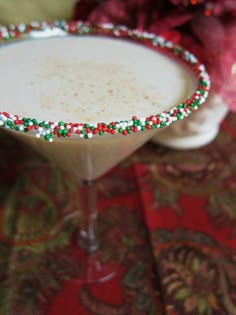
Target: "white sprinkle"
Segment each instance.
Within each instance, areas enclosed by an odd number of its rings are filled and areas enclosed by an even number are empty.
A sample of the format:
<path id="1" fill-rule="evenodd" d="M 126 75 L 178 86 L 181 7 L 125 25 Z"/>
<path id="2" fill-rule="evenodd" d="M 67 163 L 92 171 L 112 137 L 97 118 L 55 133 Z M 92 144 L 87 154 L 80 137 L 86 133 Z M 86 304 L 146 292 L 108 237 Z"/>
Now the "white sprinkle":
<path id="1" fill-rule="evenodd" d="M 173 43 L 169 41 L 167 41 L 166 44 L 167 47 L 172 48 L 173 47 Z"/>
<path id="2" fill-rule="evenodd" d="M 143 36 L 147 39 L 152 39 L 157 36 L 153 33 L 151 33 L 143 32 Z"/>
<path id="3" fill-rule="evenodd" d="M 29 24 L 33 27 L 39 27 L 40 26 L 39 22 L 34 21 Z"/>
<path id="4" fill-rule="evenodd" d="M 5 33 L 7 33 L 7 28 L 3 26 L 0 26 L 0 32 Z"/>
<path id="5" fill-rule="evenodd" d="M 102 26 L 103 27 L 107 29 L 113 29 L 113 24 L 109 23 L 103 23 Z"/>
<path id="6" fill-rule="evenodd" d="M 18 24 L 18 26 L 17 26 L 19 31 L 22 32 L 24 32 L 26 28 L 25 24 L 21 23 L 23 24 Z"/>
<path id="7" fill-rule="evenodd" d="M 119 29 L 115 29 L 114 31 L 113 29 L 113 33 L 115 36 L 119 36 L 120 34 L 120 33 Z"/>

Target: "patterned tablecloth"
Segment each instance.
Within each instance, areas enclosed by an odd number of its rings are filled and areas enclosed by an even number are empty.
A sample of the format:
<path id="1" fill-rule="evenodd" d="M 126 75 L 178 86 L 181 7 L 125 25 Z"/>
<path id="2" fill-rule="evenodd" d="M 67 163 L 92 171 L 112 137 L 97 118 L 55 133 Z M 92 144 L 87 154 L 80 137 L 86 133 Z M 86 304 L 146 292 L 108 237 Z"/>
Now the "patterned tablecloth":
<path id="1" fill-rule="evenodd" d="M 50 232 L 63 215 L 75 208 L 77 203 L 76 184 L 69 175 L 50 165 L 40 157 L 16 141 L 0 133 L 0 156 L 0 216 L 0 315 L 114 315 L 183 315 L 188 314 L 211 315 L 236 314 L 236 114 L 230 114 L 224 122 L 220 133 L 215 141 L 202 149 L 185 151 L 172 150 L 149 143 L 143 147 L 98 181 L 99 205 L 100 212 L 98 230 L 103 240 L 100 252 L 108 264 L 123 257 L 121 267 L 114 278 L 104 284 L 94 285 L 82 285 L 74 279 L 83 271 L 79 259 L 79 252 L 75 244 L 76 224 L 72 223 L 53 238 Z M 114 251 L 111 256 L 106 246 L 107 241 L 112 242 Z"/>

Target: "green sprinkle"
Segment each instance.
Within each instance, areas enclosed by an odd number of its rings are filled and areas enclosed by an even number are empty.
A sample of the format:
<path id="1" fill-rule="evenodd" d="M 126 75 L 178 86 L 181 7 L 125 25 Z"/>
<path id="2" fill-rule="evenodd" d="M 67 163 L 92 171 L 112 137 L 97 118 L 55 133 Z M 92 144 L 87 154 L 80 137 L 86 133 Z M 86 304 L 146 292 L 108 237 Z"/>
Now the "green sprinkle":
<path id="1" fill-rule="evenodd" d="M 68 131 L 69 130 L 66 129 L 62 130 L 63 137 L 64 136 L 66 136 L 68 132 Z"/>
<path id="2" fill-rule="evenodd" d="M 179 121 L 182 117 L 182 114 L 180 113 L 179 112 L 176 116 Z"/>
<path id="3" fill-rule="evenodd" d="M 44 137 L 45 140 L 49 141 L 51 137 L 51 134 L 46 134 Z"/>
<path id="4" fill-rule="evenodd" d="M 178 53 L 182 53 L 185 51 L 180 47 L 176 46 L 174 50 L 174 52 L 180 54 Z"/>
<path id="5" fill-rule="evenodd" d="M 152 41 L 152 43 L 155 47 L 156 46 L 159 44 L 159 40 L 156 36 Z"/>
<path id="6" fill-rule="evenodd" d="M 207 85 L 207 83 L 203 80 L 201 80 L 199 81 L 201 85 L 206 87 Z"/>

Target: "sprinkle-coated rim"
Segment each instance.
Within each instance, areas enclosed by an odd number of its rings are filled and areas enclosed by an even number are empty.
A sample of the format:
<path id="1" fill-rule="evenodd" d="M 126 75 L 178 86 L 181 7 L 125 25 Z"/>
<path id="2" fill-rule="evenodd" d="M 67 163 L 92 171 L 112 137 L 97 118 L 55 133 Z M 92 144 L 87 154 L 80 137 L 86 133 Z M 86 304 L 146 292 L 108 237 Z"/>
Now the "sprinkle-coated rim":
<path id="1" fill-rule="evenodd" d="M 35 118 L 27 118 L 5 112 L 0 112 L 0 126 L 14 130 L 24 132 L 34 131 L 36 138 L 43 138 L 47 141 L 52 142 L 54 137 L 63 138 L 78 135 L 80 138 L 89 139 L 96 135 L 100 135 L 109 134 L 113 135 L 118 133 L 125 135 L 141 131 L 164 127 L 169 125 L 188 116 L 194 111 L 198 109 L 200 105 L 206 101 L 210 87 L 210 80 L 205 68 L 193 54 L 178 45 L 174 45 L 171 41 L 167 41 L 162 37 L 155 34 L 135 29 L 130 29 L 122 25 L 116 26 L 110 23 L 94 24 L 78 21 L 69 22 L 61 21 L 55 21 L 54 23 L 38 22 L 34 22 L 27 24 L 11 25 L 8 27 L 0 27 L 0 43 L 8 41 L 13 39 L 24 38 L 24 35 L 29 35 L 36 31 L 60 31 L 68 35 L 104 35 L 116 38 L 125 38 L 149 44 L 153 47 L 158 47 L 184 61 L 190 65 L 198 79 L 197 88 L 193 95 L 184 102 L 167 111 L 143 118 L 133 116 L 130 120 L 106 123 L 102 122 L 94 124 L 85 123 L 60 122 L 39 121 Z"/>

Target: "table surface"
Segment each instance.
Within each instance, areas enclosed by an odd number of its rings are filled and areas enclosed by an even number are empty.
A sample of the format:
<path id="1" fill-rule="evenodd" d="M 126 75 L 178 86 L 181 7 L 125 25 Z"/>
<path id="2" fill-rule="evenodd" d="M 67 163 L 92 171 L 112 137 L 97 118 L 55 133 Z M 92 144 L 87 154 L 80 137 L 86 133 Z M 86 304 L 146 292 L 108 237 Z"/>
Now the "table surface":
<path id="1" fill-rule="evenodd" d="M 50 233 L 62 216 L 76 208 L 78 202 L 76 191 L 77 185 L 68 174 L 52 166 L 36 154 L 12 138 L 0 135 L 0 169 L 1 173 L 0 180 L 0 315 L 92 315 L 157 315 L 161 314 L 178 315 L 192 314 L 211 315 L 236 314 L 236 114 L 230 113 L 222 124 L 218 137 L 210 144 L 200 149 L 183 151 L 167 149 L 149 142 L 98 181 L 99 211 L 98 232 L 102 240 L 99 252 L 108 265 L 120 260 L 120 266 L 115 277 L 103 284 L 85 285 L 75 280 L 83 270 L 79 258 L 79 251 L 75 244 L 76 236 L 76 224 L 71 223 L 53 237 Z M 110 241 L 114 253 L 109 253 L 106 245 Z"/>

